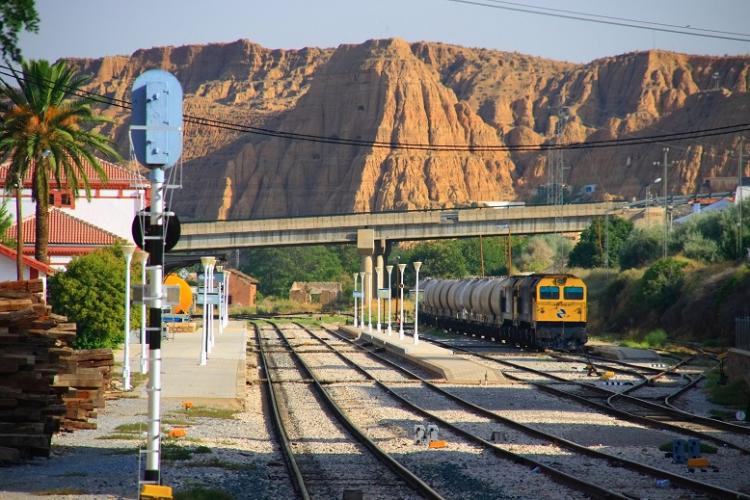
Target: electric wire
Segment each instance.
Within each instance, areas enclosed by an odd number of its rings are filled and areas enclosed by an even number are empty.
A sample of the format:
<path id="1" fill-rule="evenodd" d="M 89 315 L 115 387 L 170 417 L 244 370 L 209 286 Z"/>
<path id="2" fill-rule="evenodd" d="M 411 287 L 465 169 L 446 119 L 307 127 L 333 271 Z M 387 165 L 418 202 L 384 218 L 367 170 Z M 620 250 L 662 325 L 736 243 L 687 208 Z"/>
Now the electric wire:
<path id="1" fill-rule="evenodd" d="M 698 37 L 743 42 L 750 43 L 750 39 L 727 35 L 688 31 L 684 29 L 679 29 L 656 26 L 645 26 L 621 21 L 602 19 L 598 19 L 584 16 L 535 10 L 507 5 L 494 4 L 471 0 L 446 0 L 450 2 L 489 8 L 518 12 L 526 13 L 558 18 L 596 23 L 624 27 L 677 34 Z M 490 3 L 493 0 L 483 0 Z"/>
<path id="2" fill-rule="evenodd" d="M 587 149 L 641 145 L 664 141 L 680 141 L 731 134 L 750 130 L 750 122 L 703 129 L 645 136 L 593 141 L 587 141 L 564 143 L 549 143 L 510 145 L 442 144 L 414 143 L 353 139 L 281 131 L 192 115 L 186 114 L 182 119 L 187 123 L 237 132 L 276 138 L 325 144 L 399 150 L 419 150 L 441 152 L 467 152 L 471 153 L 494 152 L 537 151 Z M 116 106 L 125 109 L 133 109 L 130 101 L 106 96 L 89 91 L 75 89 L 72 93 L 78 97 L 89 99 L 100 104 Z M 0 65 L 0 75 L 12 76 L 18 80 L 31 81 L 28 77 L 6 66 Z M 9 68 L 11 73 L 6 72 Z"/>

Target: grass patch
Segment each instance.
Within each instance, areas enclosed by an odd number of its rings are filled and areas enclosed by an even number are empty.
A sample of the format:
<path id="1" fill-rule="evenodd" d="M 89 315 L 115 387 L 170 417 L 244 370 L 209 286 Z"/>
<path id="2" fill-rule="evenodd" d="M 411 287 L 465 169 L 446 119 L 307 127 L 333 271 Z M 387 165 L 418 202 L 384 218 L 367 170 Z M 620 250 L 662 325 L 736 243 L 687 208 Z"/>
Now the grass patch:
<path id="1" fill-rule="evenodd" d="M 83 495 L 87 493 L 86 491 L 79 488 L 67 487 L 63 487 L 59 488 L 55 488 L 33 492 L 34 495 L 39 496 L 45 496 L 68 495 Z"/>
<path id="2" fill-rule="evenodd" d="M 69 472 L 61 474 L 57 474 L 56 477 L 87 477 L 88 475 L 87 473 L 83 472 L 71 471 L 73 472 Z"/>
<path id="3" fill-rule="evenodd" d="M 141 432 L 146 430 L 146 425 L 141 423 L 131 423 L 125 424 L 120 425 L 115 428 L 115 432 L 119 433 L 123 433 L 140 434 Z"/>
<path id="4" fill-rule="evenodd" d="M 217 458 L 213 458 L 209 460 L 198 462 L 193 462 L 185 465 L 193 467 L 209 467 L 218 468 L 235 471 L 250 471 L 258 469 L 256 463 L 243 463 L 233 462 Z"/>
<path id="5" fill-rule="evenodd" d="M 185 409 L 176 410 L 172 416 L 176 414 L 187 416 L 195 418 L 196 417 L 220 419 L 235 419 L 235 415 L 239 412 L 238 410 L 198 406 L 190 409 L 189 410 Z"/>
<path id="6" fill-rule="evenodd" d="M 188 488 L 176 491 L 174 495 L 174 500 L 234 500 L 233 496 L 225 490 L 219 488 L 200 486 L 190 486 Z"/>
<path id="7" fill-rule="evenodd" d="M 186 427 L 191 425 L 191 421 L 187 419 L 183 418 L 171 417 L 166 417 L 161 419 L 162 424 L 167 425 Z"/>
<path id="8" fill-rule="evenodd" d="M 197 446 L 199 447 L 195 448 L 193 452 L 197 454 L 206 454 L 213 453 L 212 449 L 206 446 Z"/>
<path id="9" fill-rule="evenodd" d="M 140 434 L 128 433 L 115 433 L 111 434 L 105 435 L 95 438 L 98 440 L 137 440 L 141 438 Z"/>
<path id="10" fill-rule="evenodd" d="M 193 450 L 190 448 L 181 446 L 171 443 L 162 443 L 161 450 L 161 458 L 164 460 L 176 461 L 181 460 L 189 460 L 192 456 Z"/>
<path id="11" fill-rule="evenodd" d="M 710 454 L 716 454 L 718 450 L 717 448 L 704 442 L 700 442 L 700 449 L 701 453 Z M 659 446 L 659 450 L 663 452 L 672 452 L 672 441 L 668 441 Z"/>

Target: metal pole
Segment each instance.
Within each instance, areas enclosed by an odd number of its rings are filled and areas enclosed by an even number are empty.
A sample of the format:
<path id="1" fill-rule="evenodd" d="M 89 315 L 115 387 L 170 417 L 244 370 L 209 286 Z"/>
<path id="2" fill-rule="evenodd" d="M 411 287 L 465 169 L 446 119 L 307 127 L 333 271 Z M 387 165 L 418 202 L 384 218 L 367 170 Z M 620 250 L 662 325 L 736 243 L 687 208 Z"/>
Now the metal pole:
<path id="1" fill-rule="evenodd" d="M 387 333 L 390 337 L 392 334 L 391 318 L 392 310 L 392 284 L 391 277 L 394 266 L 388 265 L 386 267 L 388 274 L 388 292 L 389 290 L 388 299 L 387 327 Z"/>
<path id="2" fill-rule="evenodd" d="M 367 300 L 368 312 L 368 332 L 372 334 L 372 306 L 371 293 Z M 368 287 L 371 288 L 372 286 L 372 272 L 366 272 L 367 278 Z"/>
<path id="3" fill-rule="evenodd" d="M 140 340 L 141 347 L 140 360 L 140 371 L 142 375 L 148 373 L 146 332 L 146 301 L 142 299 L 141 308 L 141 317 Z M 139 252 L 138 254 L 141 266 L 141 278 L 142 288 L 145 292 L 146 278 L 146 266 L 148 255 L 144 252 Z"/>
<path id="4" fill-rule="evenodd" d="M 419 297 L 419 271 L 422 263 L 417 261 L 413 263 L 416 272 L 415 287 L 415 304 L 414 327 L 414 336 L 413 334 L 414 345 L 418 345 L 419 341 L 418 332 L 418 317 L 419 313 L 418 309 Z"/>
<path id="5" fill-rule="evenodd" d="M 228 312 L 229 304 L 229 286 L 230 274 L 227 270 L 224 275 L 224 327 L 228 326 L 229 318 Z"/>
<path id="6" fill-rule="evenodd" d="M 211 257 L 201 257 L 201 263 L 204 269 L 203 286 L 203 313 L 202 311 L 203 325 L 201 341 L 200 366 L 205 366 L 207 362 L 207 341 L 208 337 L 207 314 L 207 295 L 208 269 L 210 265 Z"/>
<path id="7" fill-rule="evenodd" d="M 664 204 L 664 234 L 663 253 L 663 257 L 667 259 L 668 251 L 668 233 L 669 235 L 667 207 L 668 205 L 667 199 L 668 185 L 667 171 L 669 147 L 663 147 L 663 182 Z"/>
<path id="8" fill-rule="evenodd" d="M 125 303 L 124 342 L 124 355 L 122 375 L 123 379 L 123 391 L 130 391 L 132 388 L 130 380 L 130 354 L 129 350 L 130 330 L 130 287 L 131 275 L 130 268 L 133 254 L 135 250 L 135 245 L 128 244 L 123 247 L 123 253 L 125 257 L 126 264 L 125 277 Z"/>
<path id="9" fill-rule="evenodd" d="M 223 299 L 224 287 L 224 283 L 220 281 L 217 285 L 218 297 L 218 317 L 219 335 L 223 335 L 224 320 L 223 322 L 224 309 L 223 305 L 224 301 Z M 223 266 L 219 264 L 216 268 L 218 273 L 223 273 Z"/>
<path id="10" fill-rule="evenodd" d="M 404 287 L 404 275 L 406 264 L 399 263 L 398 267 L 400 271 L 400 311 L 399 340 L 404 340 L 404 330 L 403 326 L 404 320 L 404 297 L 403 293 Z"/>
<path id="11" fill-rule="evenodd" d="M 375 270 L 376 272 L 376 280 L 377 288 L 376 286 L 377 308 L 377 333 L 380 334 L 382 333 L 381 326 L 381 307 L 380 288 L 381 272 L 379 266 L 376 266 Z"/>
<path id="12" fill-rule="evenodd" d="M 364 272 L 359 272 L 360 280 L 362 284 L 361 288 L 362 290 L 362 297 L 359 304 L 360 312 L 360 316 L 359 327 L 364 329 L 365 325 L 365 306 L 364 302 L 366 293 L 365 289 L 365 285 L 366 273 Z"/>
<path id="13" fill-rule="evenodd" d="M 147 457 L 144 477 L 146 481 L 160 482 L 160 420 L 161 362 L 162 308 L 164 247 L 164 196 L 164 170 L 158 167 L 151 170 L 151 189 L 152 197 L 149 234 L 151 239 L 147 240 L 150 276 L 148 297 L 154 298 L 150 301 L 149 319 L 147 331 L 149 347 L 149 366 L 148 411 Z"/>
<path id="14" fill-rule="evenodd" d="M 210 355 L 212 351 L 214 343 L 214 335 L 213 312 L 213 303 L 208 306 L 208 340 L 208 354 Z M 208 283 L 209 293 L 213 293 L 214 289 L 214 284 L 213 275 L 215 263 L 215 258 L 209 266 L 209 270 Z"/>
<path id="15" fill-rule="evenodd" d="M 738 259 L 743 258 L 743 253 L 742 249 L 743 243 L 742 211 L 742 203 L 744 199 L 744 194 L 742 186 L 742 179 L 744 171 L 743 164 L 744 137 L 740 136 L 738 148 L 738 163 L 737 176 L 738 180 L 737 195 L 738 227 L 737 252 Z"/>
<path id="16" fill-rule="evenodd" d="M 357 291 L 357 283 L 358 273 L 354 272 L 356 273 L 353 273 L 354 283 L 354 288 L 353 286 L 354 294 L 354 327 L 357 328 L 358 326 L 357 305 L 357 299 L 356 295 Z"/>

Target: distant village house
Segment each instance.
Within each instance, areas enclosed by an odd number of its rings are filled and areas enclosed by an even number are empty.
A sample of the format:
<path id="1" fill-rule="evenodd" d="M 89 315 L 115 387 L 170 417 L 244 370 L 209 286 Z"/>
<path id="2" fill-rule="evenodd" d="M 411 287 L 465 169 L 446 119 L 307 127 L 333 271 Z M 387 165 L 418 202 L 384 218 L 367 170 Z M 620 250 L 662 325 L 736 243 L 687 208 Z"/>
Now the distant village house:
<path id="1" fill-rule="evenodd" d="M 224 272 L 230 274 L 228 282 L 228 300 L 230 306 L 241 307 L 247 307 L 255 305 L 256 299 L 258 280 L 236 269 L 224 269 Z"/>
<path id="2" fill-rule="evenodd" d="M 326 305 L 335 301 L 340 297 L 342 290 L 342 284 L 338 282 L 294 282 L 291 287 L 289 293 L 289 300 L 300 303 L 318 303 L 322 305 Z"/>

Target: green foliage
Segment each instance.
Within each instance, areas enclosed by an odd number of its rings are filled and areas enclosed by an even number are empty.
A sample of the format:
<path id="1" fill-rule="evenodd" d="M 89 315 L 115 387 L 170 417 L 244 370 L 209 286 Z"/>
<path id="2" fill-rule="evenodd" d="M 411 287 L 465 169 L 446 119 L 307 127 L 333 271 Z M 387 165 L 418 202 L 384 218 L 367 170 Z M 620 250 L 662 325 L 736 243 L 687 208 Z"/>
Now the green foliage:
<path id="1" fill-rule="evenodd" d="M 662 310 L 672 303 L 676 300 L 683 284 L 685 263 L 671 258 L 661 259 L 648 268 L 641 279 L 639 285 L 639 295 L 645 305 Z"/>
<path id="2" fill-rule="evenodd" d="M 700 449 L 701 453 L 710 454 L 715 454 L 718 452 L 718 448 L 703 442 L 700 442 Z M 659 446 L 659 450 L 665 452 L 672 452 L 673 448 L 672 441 L 668 441 Z"/>
<path id="3" fill-rule="evenodd" d="M 682 252 L 688 257 L 706 262 L 715 262 L 725 260 L 734 260 L 745 256 L 738 254 L 737 245 L 738 235 L 738 206 L 732 206 L 725 210 L 709 212 L 694 215 L 689 220 L 675 228 L 670 239 L 670 249 L 675 252 Z M 742 205 L 743 213 L 747 215 L 743 217 L 743 240 L 740 248 L 744 249 L 750 246 L 750 215 L 750 201 L 745 201 Z"/>
<path id="4" fill-rule="evenodd" d="M 632 268 L 641 267 L 661 257 L 663 252 L 662 245 L 663 237 L 659 229 L 635 229 L 623 243 L 618 257 L 620 268 L 624 270 Z"/>
<path id="5" fill-rule="evenodd" d="M 614 265 L 618 260 L 620 249 L 623 243 L 633 230 L 633 223 L 617 216 L 611 216 L 607 218 L 600 218 L 593 220 L 589 227 L 582 232 L 580 240 L 569 254 L 569 266 L 586 268 L 603 267 L 608 260 L 610 266 Z"/>
<path id="6" fill-rule="evenodd" d="M 9 59 L 19 63 L 22 59 L 21 52 L 18 46 L 18 35 L 21 30 L 37 33 L 39 25 L 39 18 L 34 4 L 34 0 L 3 0 L 0 4 L 0 48 L 2 51 L 2 58 L 6 61 Z"/>
<path id="7" fill-rule="evenodd" d="M 351 273 L 359 269 L 359 260 L 356 250 L 353 246 L 329 246 L 318 245 L 303 247 L 251 249 L 246 252 L 243 258 L 242 271 L 257 277 L 260 282 L 260 292 L 266 296 L 287 297 L 293 281 L 340 281 L 346 284 L 353 281 Z"/>
<path id="8" fill-rule="evenodd" d="M 177 490 L 174 495 L 174 500 L 233 500 L 234 498 L 231 494 L 224 490 L 219 488 L 194 485 L 185 489 Z"/>
<path id="9" fill-rule="evenodd" d="M 686 257 L 708 263 L 718 261 L 719 257 L 719 248 L 716 242 L 706 238 L 701 233 L 689 233 L 683 244 L 683 252 Z"/>
<path id="10" fill-rule="evenodd" d="M 122 250 L 118 247 L 109 247 L 72 260 L 65 271 L 55 274 L 49 281 L 49 299 L 55 313 L 67 316 L 72 321 L 76 322 L 78 331 L 74 347 L 81 349 L 108 347 L 115 347 L 124 340 L 125 265 Z M 131 328 L 135 329 L 139 326 L 140 308 L 131 308 Z M 131 278 L 136 279 L 141 276 L 135 269 L 131 268 Z"/>
<path id="11" fill-rule="evenodd" d="M 7 208 L 7 199 L 3 199 L 2 205 L 0 205 L 0 243 L 4 244 L 10 247 L 15 247 L 15 240 L 5 238 L 5 234 L 12 224 L 13 222 L 12 217 Z"/>
<path id="12" fill-rule="evenodd" d="M 644 341 L 649 347 L 662 348 L 666 345 L 668 338 L 667 333 L 662 329 L 657 329 L 651 331 L 644 336 Z"/>

